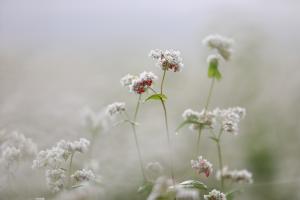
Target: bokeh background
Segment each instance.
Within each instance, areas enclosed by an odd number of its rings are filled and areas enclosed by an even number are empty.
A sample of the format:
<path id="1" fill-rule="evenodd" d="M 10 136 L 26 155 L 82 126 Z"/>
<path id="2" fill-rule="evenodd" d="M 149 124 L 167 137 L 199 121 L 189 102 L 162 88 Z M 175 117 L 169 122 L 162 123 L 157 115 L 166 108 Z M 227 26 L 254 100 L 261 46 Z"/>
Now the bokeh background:
<path id="1" fill-rule="evenodd" d="M 246 168 L 253 172 L 255 183 L 245 189 L 245 193 L 236 199 L 276 200 L 287 199 L 300 199 L 300 162 L 299 158 L 300 146 L 300 77 L 299 58 L 300 46 L 300 0 L 272 0 L 260 1 L 226 0 L 196 1 L 188 0 L 128 0 L 124 1 L 82 0 L 0 0 L 0 129 L 17 130 L 34 139 L 40 149 L 48 148 L 61 139 L 74 139 L 91 136 L 82 128 L 80 113 L 83 107 L 88 106 L 97 111 L 101 111 L 107 105 L 115 101 L 123 101 L 127 103 L 129 110 L 133 111 L 137 97 L 120 86 L 119 79 L 127 73 L 137 74 L 145 70 L 152 71 L 161 77 L 161 70 L 156 67 L 148 55 L 150 49 L 177 49 L 181 51 L 185 66 L 181 73 L 168 73 L 166 87 L 168 112 L 172 131 L 182 121 L 181 114 L 187 108 L 202 110 L 210 83 L 206 75 L 207 68 L 206 57 L 210 52 L 200 43 L 207 34 L 218 33 L 235 39 L 234 54 L 230 63 L 222 63 L 221 69 L 223 78 L 214 89 L 211 107 L 220 107 L 241 106 L 247 108 L 247 117 L 242 121 L 240 136 L 224 136 L 223 146 L 225 163 L 233 168 Z M 135 193 L 141 179 L 134 143 L 130 127 L 124 125 L 107 130 L 97 138 L 94 154 L 100 163 L 100 169 L 106 192 L 106 199 L 139 199 Z M 158 161 L 167 169 L 167 163 L 164 156 L 167 150 L 161 106 L 156 101 L 143 105 L 139 118 L 140 126 L 138 130 L 145 162 Z M 33 171 L 28 162 L 18 170 L 16 183 L 12 191 L 1 190 L 0 199 L 32 199 L 36 197 L 49 195 L 45 183 L 44 173 L 40 171 Z M 193 151 L 196 135 L 187 129 L 182 129 L 178 135 L 172 135 L 175 156 L 177 179 L 182 180 L 195 175 L 190 169 L 189 162 Z M 201 145 L 202 154 L 207 157 L 217 166 L 216 148 L 208 138 L 203 138 Z"/>

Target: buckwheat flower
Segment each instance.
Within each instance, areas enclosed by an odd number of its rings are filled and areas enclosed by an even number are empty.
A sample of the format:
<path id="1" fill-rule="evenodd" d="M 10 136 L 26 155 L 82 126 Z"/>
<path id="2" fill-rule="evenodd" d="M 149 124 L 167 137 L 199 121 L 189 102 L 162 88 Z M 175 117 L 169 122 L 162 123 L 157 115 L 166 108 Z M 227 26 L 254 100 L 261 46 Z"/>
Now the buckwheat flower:
<path id="1" fill-rule="evenodd" d="M 159 162 L 151 162 L 146 165 L 146 171 L 147 179 L 151 181 L 155 181 L 158 177 L 162 175 L 163 169 L 163 168 Z"/>
<path id="2" fill-rule="evenodd" d="M 90 144 L 90 141 L 84 138 L 80 138 L 79 141 L 75 141 L 71 143 L 70 144 L 70 151 L 74 152 L 73 153 L 75 152 L 84 153 L 88 151 L 88 148 Z"/>
<path id="3" fill-rule="evenodd" d="M 80 169 L 82 170 L 77 170 L 71 177 L 77 182 L 83 182 L 93 180 L 96 178 L 95 174 L 93 173 L 94 172 L 88 169 Z"/>
<path id="4" fill-rule="evenodd" d="M 88 107 L 86 107 L 82 110 L 81 115 L 82 121 L 82 125 L 94 133 L 99 133 L 97 132 L 102 131 L 104 132 L 108 130 L 109 128 L 109 119 L 108 119 L 106 114 L 102 111 L 98 112 L 96 112 L 90 108 Z"/>
<path id="5" fill-rule="evenodd" d="M 150 72 L 142 72 L 139 76 L 138 78 L 133 80 L 131 85 L 129 86 L 130 90 L 131 91 L 137 94 L 141 94 L 147 91 L 148 88 L 151 87 L 155 79 L 156 81 L 157 77 L 154 73 Z"/>
<path id="6" fill-rule="evenodd" d="M 220 123 L 221 121 L 221 126 L 224 131 L 232 134 L 237 135 L 239 131 L 239 129 L 238 125 L 241 119 L 245 117 L 246 113 L 245 108 L 235 107 L 234 108 L 222 109 L 217 108 L 212 112 L 217 116 L 218 116 Z"/>
<path id="7" fill-rule="evenodd" d="M 54 193 L 58 192 L 63 189 L 64 185 L 64 178 L 66 177 L 65 172 L 65 170 L 58 168 L 59 169 L 54 169 L 46 170 L 46 178 L 47 184 L 51 191 Z"/>
<path id="8" fill-rule="evenodd" d="M 216 173 L 216 177 L 219 181 L 220 180 L 222 176 L 224 180 L 228 180 L 232 182 L 241 183 L 246 183 L 250 184 L 253 183 L 252 174 L 252 173 L 245 169 L 243 170 L 234 170 L 230 171 L 229 172 L 228 167 L 225 166 L 222 170 L 221 172 L 220 170 Z"/>
<path id="9" fill-rule="evenodd" d="M 106 113 L 108 115 L 112 117 L 125 111 L 126 110 L 125 103 L 123 102 L 117 102 L 113 103 L 107 106 Z"/>
<path id="10" fill-rule="evenodd" d="M 211 174 L 213 170 L 212 165 L 212 164 L 201 156 L 200 157 L 199 155 L 198 160 L 191 160 L 191 164 L 192 168 L 196 170 L 198 174 L 204 173 L 206 176 L 207 177 Z"/>
<path id="11" fill-rule="evenodd" d="M 40 151 L 37 156 L 35 160 L 33 162 L 32 168 L 36 169 L 39 168 L 47 167 L 48 168 L 56 168 L 56 167 L 61 165 L 69 157 L 66 157 L 66 151 L 63 149 L 56 146 L 49 149 Z"/>
<path id="12" fill-rule="evenodd" d="M 214 189 L 213 191 L 212 189 L 211 193 L 210 191 L 208 195 L 204 195 L 204 200 L 226 200 L 226 195 L 219 191 Z"/>
<path id="13" fill-rule="evenodd" d="M 183 120 L 189 121 L 191 122 L 189 128 L 192 130 L 198 130 L 201 128 L 205 127 L 212 128 L 214 123 L 215 123 L 215 114 L 212 112 L 203 110 L 200 112 L 194 111 L 191 109 L 187 109 L 183 112 L 182 117 L 185 119 Z"/>
<path id="14" fill-rule="evenodd" d="M 170 71 L 177 72 L 181 71 L 184 66 L 183 62 L 182 64 L 182 59 L 179 51 L 172 50 L 167 50 L 163 51 L 158 49 L 154 50 L 151 50 L 149 54 L 149 55 L 152 59 L 156 61 L 156 65 L 162 69 L 162 70 L 166 70 Z"/>
<path id="15" fill-rule="evenodd" d="M 231 56 L 233 49 L 232 51 L 233 40 L 229 38 L 217 34 L 215 35 L 210 35 L 205 38 L 204 37 L 203 44 L 205 45 L 212 49 L 216 49 L 221 56 L 226 60 L 229 60 Z"/>
<path id="16" fill-rule="evenodd" d="M 129 74 L 125 75 L 125 76 L 121 78 L 120 82 L 123 87 L 130 87 L 128 86 L 132 85 L 133 80 L 138 79 L 138 77 L 130 74 Z"/>
<path id="17" fill-rule="evenodd" d="M 9 164 L 19 160 L 21 156 L 21 152 L 20 149 L 18 149 L 14 147 L 6 147 L 6 148 L 2 150 L 2 155 L 1 160 L 4 161 Z"/>

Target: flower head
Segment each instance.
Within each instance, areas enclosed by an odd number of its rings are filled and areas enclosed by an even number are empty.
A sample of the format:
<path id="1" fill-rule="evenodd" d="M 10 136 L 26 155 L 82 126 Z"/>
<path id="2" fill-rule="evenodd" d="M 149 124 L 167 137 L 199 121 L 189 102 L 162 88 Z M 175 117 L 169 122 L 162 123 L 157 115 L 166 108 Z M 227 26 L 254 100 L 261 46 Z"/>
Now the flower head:
<path id="1" fill-rule="evenodd" d="M 229 38 L 216 34 L 214 35 L 210 35 L 204 38 L 203 43 L 205 45 L 209 47 L 209 48 L 216 49 L 221 56 L 226 60 L 229 60 L 231 56 L 232 52 L 232 50 L 233 40 Z"/>
<path id="2" fill-rule="evenodd" d="M 163 168 L 159 162 L 151 162 L 146 165 L 146 173 L 147 177 L 150 181 L 154 181 L 155 180 L 160 176 L 162 175 L 163 169 Z"/>
<path id="3" fill-rule="evenodd" d="M 47 184 L 50 189 L 53 193 L 58 192 L 63 189 L 64 185 L 64 178 L 66 177 L 65 170 L 61 169 L 57 168 L 59 169 L 54 169 L 46 170 L 46 178 Z"/>
<path id="4" fill-rule="evenodd" d="M 126 110 L 125 103 L 123 102 L 117 102 L 113 103 L 107 106 L 106 113 L 108 115 L 112 117 L 125 111 Z"/>
<path id="5" fill-rule="evenodd" d="M 94 133 L 98 133 L 100 131 L 104 131 L 108 130 L 109 126 L 109 121 L 107 117 L 103 111 L 97 112 L 88 107 L 86 107 L 82 110 L 81 114 L 82 120 L 82 125 L 86 128 Z"/>
<path id="6" fill-rule="evenodd" d="M 211 193 L 210 191 L 208 195 L 204 195 L 204 199 L 207 200 L 226 200 L 226 195 L 219 191 L 214 189 L 213 191 L 212 189 Z"/>
<path id="7" fill-rule="evenodd" d="M 133 80 L 137 79 L 139 77 L 129 74 L 125 75 L 125 76 L 121 78 L 120 82 L 123 87 L 128 87 L 132 84 Z"/>
<path id="8" fill-rule="evenodd" d="M 224 167 L 221 172 L 220 170 L 216 173 L 216 177 L 219 181 L 223 176 L 223 179 L 229 180 L 233 182 L 240 183 L 246 183 L 250 184 L 253 183 L 252 174 L 252 173 L 245 169 L 243 170 L 234 170 L 230 171 L 229 172 L 228 167 Z"/>
<path id="9" fill-rule="evenodd" d="M 238 125 L 241 119 L 245 117 L 246 113 L 246 111 L 244 108 L 238 107 L 232 107 L 234 108 L 222 109 L 216 108 L 213 112 L 217 117 L 221 123 L 221 126 L 224 131 L 236 135 L 238 134 L 239 129 Z"/>
<path id="10" fill-rule="evenodd" d="M 154 73 L 150 72 L 142 72 L 139 76 L 138 78 L 134 79 L 129 87 L 131 91 L 137 94 L 141 94 L 147 91 L 147 90 L 153 83 L 157 78 L 157 77 Z"/>
<path id="11" fill-rule="evenodd" d="M 201 157 L 203 156 L 199 156 L 198 159 L 199 160 L 191 160 L 191 164 L 192 168 L 196 170 L 198 174 L 204 173 L 206 176 L 207 177 L 211 174 L 213 170 L 212 165 L 210 162 L 203 158 Z"/>
<path id="12" fill-rule="evenodd" d="M 190 129 L 193 130 L 198 130 L 206 126 L 206 127 L 211 128 L 215 122 L 215 116 L 213 112 L 203 110 L 200 112 L 195 111 L 191 109 L 187 109 L 183 112 L 182 117 L 185 119 L 183 120 L 191 121 L 190 125 Z"/>
<path id="13" fill-rule="evenodd" d="M 82 170 L 77 170 L 71 177 L 77 182 L 81 182 L 93 180 L 96 178 L 95 173 L 94 175 L 93 171 L 86 169 L 80 169 Z"/>
<path id="14" fill-rule="evenodd" d="M 151 50 L 149 54 L 150 57 L 158 63 L 155 64 L 163 70 L 167 70 L 170 71 L 177 72 L 181 71 L 184 66 L 182 62 L 182 59 L 179 51 L 172 50 L 167 50 L 163 51 L 158 49 L 154 50 Z"/>

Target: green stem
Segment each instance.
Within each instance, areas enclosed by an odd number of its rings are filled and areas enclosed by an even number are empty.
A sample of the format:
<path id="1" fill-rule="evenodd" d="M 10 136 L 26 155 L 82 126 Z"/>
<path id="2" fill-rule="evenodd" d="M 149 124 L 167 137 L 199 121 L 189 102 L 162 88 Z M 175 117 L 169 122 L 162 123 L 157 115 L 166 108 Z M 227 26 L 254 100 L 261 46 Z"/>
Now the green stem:
<path id="1" fill-rule="evenodd" d="M 170 136 L 169 128 L 168 123 L 167 111 L 165 103 L 163 99 L 160 99 L 163 109 L 164 113 L 165 125 L 166 129 L 166 133 L 168 145 L 170 161 L 170 166 L 171 176 L 173 184 L 174 187 L 175 185 L 175 180 L 173 160 L 172 147 Z M 163 75 L 163 77 L 161 83 L 160 94 L 163 94 L 163 86 L 166 74 L 166 70 L 164 70 Z"/>
<path id="2" fill-rule="evenodd" d="M 67 183 L 69 190 L 71 187 L 71 180 L 72 168 L 73 158 L 75 153 L 72 153 L 70 159 L 70 161 L 68 171 L 68 185 Z"/>
<path id="3" fill-rule="evenodd" d="M 205 110 L 204 111 L 206 112 L 209 106 L 209 105 L 211 98 L 214 85 L 215 81 L 215 78 L 212 78 L 212 79 L 209 90 L 205 106 Z"/>
<path id="4" fill-rule="evenodd" d="M 222 190 L 224 190 L 224 185 L 223 170 L 223 165 L 222 154 L 220 141 L 223 130 L 221 128 L 218 136 L 217 144 L 218 154 L 219 165 L 219 169 L 221 173 L 221 179 L 220 177 L 221 185 Z"/>
<path id="5" fill-rule="evenodd" d="M 146 175 L 144 167 L 143 162 L 142 156 L 139 143 L 138 141 L 136 129 L 136 125 L 137 115 L 140 107 L 141 95 L 139 95 L 138 101 L 135 109 L 133 122 L 130 122 L 133 131 L 133 134 L 137 151 L 139 160 L 139 162 L 142 174 L 144 181 L 145 183 L 146 181 Z M 125 114 L 129 121 L 130 121 L 130 118 L 126 111 Z"/>
<path id="6" fill-rule="evenodd" d="M 199 129 L 197 140 L 196 156 L 196 157 L 199 156 L 200 150 L 200 141 L 202 130 L 201 126 Z"/>

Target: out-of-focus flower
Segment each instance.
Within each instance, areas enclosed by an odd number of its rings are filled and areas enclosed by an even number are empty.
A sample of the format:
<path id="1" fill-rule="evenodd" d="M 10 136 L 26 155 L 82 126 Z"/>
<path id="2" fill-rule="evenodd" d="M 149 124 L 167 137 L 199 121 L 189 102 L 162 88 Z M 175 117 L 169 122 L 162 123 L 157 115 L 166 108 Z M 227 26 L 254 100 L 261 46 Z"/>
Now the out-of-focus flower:
<path id="1" fill-rule="evenodd" d="M 180 187 L 176 187 L 176 199 L 179 200 L 200 200 L 199 193 L 197 190 L 193 189 L 188 189 Z"/>
<path id="2" fill-rule="evenodd" d="M 204 199 L 207 200 L 226 200 L 226 195 L 219 191 L 214 189 L 213 191 L 212 189 L 211 193 L 210 191 L 208 195 L 204 195 Z"/>
<path id="3" fill-rule="evenodd" d="M 106 113 L 108 115 L 112 117 L 125 111 L 126 110 L 125 103 L 123 102 L 117 102 L 113 103 L 107 106 Z"/>
<path id="4" fill-rule="evenodd" d="M 153 83 L 153 81 L 157 79 L 157 77 L 154 73 L 150 72 L 142 72 L 139 77 L 133 80 L 132 81 L 131 85 L 129 86 L 130 90 L 131 91 L 135 92 L 137 94 L 141 94 L 147 91 L 147 90 Z"/>
<path id="5" fill-rule="evenodd" d="M 209 65 L 213 65 L 218 66 L 218 64 L 221 58 L 220 55 L 216 54 L 212 54 L 207 57 L 207 62 Z"/>
<path id="6" fill-rule="evenodd" d="M 216 34 L 214 35 L 210 35 L 204 38 L 203 43 L 205 45 L 209 47 L 209 48 L 216 49 L 218 52 L 225 60 L 229 60 L 231 56 L 233 49 L 232 51 L 233 40 L 229 38 Z"/>
<path id="7" fill-rule="evenodd" d="M 234 170 L 230 171 L 229 172 L 228 167 L 224 167 L 221 172 L 220 170 L 216 173 L 216 177 L 219 181 L 223 176 L 223 179 L 238 183 L 246 183 L 250 184 L 253 183 L 252 174 L 252 173 L 245 169 L 243 170 Z"/>
<path id="8" fill-rule="evenodd" d="M 59 168 L 57 169 L 52 169 L 46 170 L 46 178 L 47 184 L 50 189 L 53 193 L 58 192 L 63 189 L 64 185 L 64 178 L 66 177 L 65 170 Z"/>
<path id="9" fill-rule="evenodd" d="M 139 77 L 129 74 L 125 75 L 125 76 L 121 78 L 120 82 L 123 87 L 129 87 L 131 84 L 132 86 L 132 84 L 134 80 L 139 78 Z"/>
<path id="10" fill-rule="evenodd" d="M 93 173 L 94 172 L 88 169 L 80 169 L 82 170 L 77 170 L 71 177 L 77 182 L 81 182 L 93 180 L 96 178 L 95 174 Z"/>
<path id="11" fill-rule="evenodd" d="M 159 200 L 161 198 L 165 198 L 169 196 L 169 191 L 170 193 L 169 187 L 172 186 L 172 180 L 169 179 L 165 177 L 159 177 L 156 181 L 153 187 L 152 191 L 148 197 L 147 200 Z"/>
<path id="12" fill-rule="evenodd" d="M 104 112 L 96 112 L 94 111 L 90 108 L 89 107 L 85 107 L 82 111 L 81 113 L 82 121 L 83 126 L 94 133 L 103 132 L 107 131 L 109 128 L 109 120 L 107 116 Z"/>
<path id="13" fill-rule="evenodd" d="M 163 168 L 159 162 L 151 162 L 146 165 L 146 171 L 147 179 L 151 181 L 155 181 L 158 177 L 162 175 L 163 169 Z"/>
<path id="14" fill-rule="evenodd" d="M 179 51 L 172 50 L 167 50 L 163 51 L 158 49 L 154 50 L 151 50 L 149 54 L 149 55 L 152 59 L 156 61 L 156 65 L 162 69 L 162 70 L 166 70 L 170 71 L 177 72 L 181 71 L 184 66 L 183 62 L 181 61 L 184 59 L 182 59 Z"/>
<path id="15" fill-rule="evenodd" d="M 16 131 L 9 133 L 5 131 L 2 131 L 0 141 L 1 141 L 0 150 L 1 154 L 0 155 L 0 162 L 6 165 L 6 166 L 10 166 L 18 161 L 23 160 L 27 159 L 25 158 L 30 158 L 36 155 L 37 151 L 37 146 L 30 138 L 26 138 L 23 134 Z"/>
<path id="16" fill-rule="evenodd" d="M 222 109 L 216 108 L 213 112 L 217 117 L 221 123 L 221 126 L 224 131 L 232 134 L 237 135 L 239 131 L 239 129 L 238 125 L 241 119 L 245 117 L 246 113 L 246 111 L 244 108 L 238 107 L 233 107 L 235 108 Z"/>
<path id="17" fill-rule="evenodd" d="M 206 176 L 207 177 L 211 174 L 213 170 L 212 165 L 212 164 L 201 156 L 200 157 L 199 155 L 198 160 L 191 160 L 191 164 L 192 168 L 196 170 L 198 174 L 204 173 Z"/>
<path id="18" fill-rule="evenodd" d="M 212 128 L 212 127 L 215 122 L 215 116 L 213 112 L 202 110 L 201 112 L 193 111 L 192 109 L 188 109 L 183 112 L 182 117 L 185 119 L 183 120 L 191 121 L 190 126 L 189 126 L 191 130 L 198 130 L 205 127 Z M 198 123 L 193 123 L 193 122 L 197 122 Z"/>

